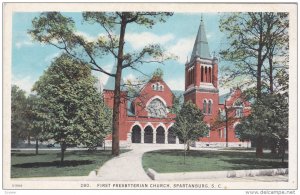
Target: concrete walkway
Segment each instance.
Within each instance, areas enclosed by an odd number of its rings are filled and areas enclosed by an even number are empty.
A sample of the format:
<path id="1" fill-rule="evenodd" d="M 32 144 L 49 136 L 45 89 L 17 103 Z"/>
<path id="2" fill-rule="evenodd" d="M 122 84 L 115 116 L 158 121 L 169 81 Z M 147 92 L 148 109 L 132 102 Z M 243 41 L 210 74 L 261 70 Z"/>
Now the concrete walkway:
<path id="1" fill-rule="evenodd" d="M 123 153 L 117 157 L 114 158 L 105 163 L 97 172 L 97 180 L 108 181 L 148 181 L 152 180 L 147 176 L 142 166 L 142 157 L 145 152 L 156 150 L 167 149 L 182 149 L 184 145 L 162 144 L 132 144 L 130 152 Z"/>
<path id="2" fill-rule="evenodd" d="M 145 172 L 142 166 L 142 157 L 145 152 L 157 150 L 168 149 L 183 149 L 183 145 L 163 144 L 132 144 L 130 148 L 132 150 L 129 152 L 123 153 L 119 156 L 112 159 L 106 162 L 102 167 L 97 170 L 97 175 L 84 176 L 74 177 L 50 177 L 22 178 L 15 178 L 11 180 L 18 181 L 107 181 L 105 182 L 114 181 L 137 181 L 141 182 L 146 181 L 152 181 Z M 288 182 L 288 175 L 276 175 L 274 176 L 264 176 L 246 177 L 238 178 L 240 177 L 226 178 L 214 178 L 213 181 L 216 182 L 276 182 L 274 181 L 283 182 Z M 214 148 L 191 148 L 197 150 L 209 150 L 226 151 L 226 149 Z M 190 182 L 194 181 L 201 182 L 209 182 L 213 179 L 191 179 Z M 253 151 L 246 151 L 249 152 L 255 152 Z"/>

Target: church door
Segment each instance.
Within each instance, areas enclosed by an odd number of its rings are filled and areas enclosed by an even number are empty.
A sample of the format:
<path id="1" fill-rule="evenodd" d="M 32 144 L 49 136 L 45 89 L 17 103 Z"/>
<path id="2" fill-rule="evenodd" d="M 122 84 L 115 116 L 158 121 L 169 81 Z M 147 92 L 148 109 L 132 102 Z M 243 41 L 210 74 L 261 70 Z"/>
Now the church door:
<path id="1" fill-rule="evenodd" d="M 147 126 L 144 131 L 144 143 L 153 143 L 153 130 L 151 126 Z"/>
<path id="2" fill-rule="evenodd" d="M 141 143 L 141 128 L 137 125 L 135 125 L 132 130 L 132 136 L 131 134 L 132 138 L 132 143 Z"/>
<path id="3" fill-rule="evenodd" d="M 161 144 L 165 143 L 165 132 L 163 128 L 163 126 L 162 128 L 161 126 L 157 128 L 156 133 L 156 143 L 160 143 Z"/>

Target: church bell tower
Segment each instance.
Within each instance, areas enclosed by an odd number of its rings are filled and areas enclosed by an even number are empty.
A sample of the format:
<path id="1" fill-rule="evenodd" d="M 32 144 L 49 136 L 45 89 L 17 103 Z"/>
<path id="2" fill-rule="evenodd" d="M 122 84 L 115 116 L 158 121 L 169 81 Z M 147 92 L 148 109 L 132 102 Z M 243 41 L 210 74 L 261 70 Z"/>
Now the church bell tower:
<path id="1" fill-rule="evenodd" d="M 191 101 L 199 107 L 205 115 L 205 121 L 213 117 L 211 116 L 216 116 L 219 101 L 218 90 L 218 63 L 217 58 L 211 57 L 210 53 L 204 25 L 203 17 L 201 17 L 200 25 L 193 48 L 192 54 L 190 60 L 185 65 L 185 84 L 184 101 Z"/>

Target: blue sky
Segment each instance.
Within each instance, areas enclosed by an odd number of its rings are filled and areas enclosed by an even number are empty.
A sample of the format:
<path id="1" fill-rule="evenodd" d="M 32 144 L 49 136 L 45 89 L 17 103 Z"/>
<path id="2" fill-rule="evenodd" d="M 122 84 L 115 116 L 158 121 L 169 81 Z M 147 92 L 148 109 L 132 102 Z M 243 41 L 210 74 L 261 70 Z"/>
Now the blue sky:
<path id="1" fill-rule="evenodd" d="M 140 66 L 140 70 L 149 75 L 159 66 L 164 72 L 164 79 L 171 89 L 176 90 L 184 90 L 184 67 L 187 57 L 190 58 L 197 32 L 200 24 L 201 14 L 203 14 L 205 28 L 211 54 L 214 52 L 218 53 L 224 40 L 224 36 L 218 29 L 219 13 L 175 13 L 172 17 L 168 18 L 166 23 L 160 23 L 156 25 L 151 29 L 135 25 L 127 26 L 125 39 L 126 43 L 126 51 L 137 51 L 147 44 L 158 43 L 168 52 L 176 55 L 179 59 L 167 61 L 164 65 L 154 63 Z M 39 13 L 21 12 L 17 12 L 13 14 L 12 45 L 12 83 L 17 85 L 29 93 L 33 84 L 35 83 L 51 63 L 51 61 L 62 52 L 56 48 L 48 45 L 43 45 L 37 42 L 33 42 L 27 32 L 31 27 L 31 22 L 34 17 L 39 15 Z M 72 17 L 75 20 L 77 31 L 88 39 L 94 39 L 98 35 L 104 32 L 99 25 L 82 24 L 82 20 L 81 13 L 64 13 L 64 15 Z M 139 73 L 130 69 L 124 69 L 123 76 L 124 80 L 133 80 L 142 76 Z M 108 71 L 110 71 L 114 63 L 113 57 L 107 57 L 99 60 L 100 64 Z M 107 81 L 108 77 L 102 73 L 94 72 L 93 74 L 98 77 L 103 84 Z M 220 93 L 224 92 L 224 89 L 220 89 Z"/>

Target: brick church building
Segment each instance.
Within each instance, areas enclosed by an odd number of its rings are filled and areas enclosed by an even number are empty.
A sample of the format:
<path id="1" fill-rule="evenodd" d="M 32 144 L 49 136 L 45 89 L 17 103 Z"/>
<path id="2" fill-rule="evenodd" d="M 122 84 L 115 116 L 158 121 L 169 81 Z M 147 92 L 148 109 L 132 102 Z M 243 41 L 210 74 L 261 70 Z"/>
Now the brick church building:
<path id="1" fill-rule="evenodd" d="M 249 102 L 243 100 L 240 89 L 231 90 L 229 93 L 220 96 L 218 86 L 218 60 L 210 55 L 208 42 L 206 36 L 203 19 L 202 18 L 196 38 L 190 60 L 185 65 L 185 91 L 183 92 L 184 101 L 191 101 L 199 107 L 205 116 L 204 119 L 210 129 L 209 133 L 207 137 L 199 138 L 194 144 L 195 147 L 225 147 L 227 142 L 229 147 L 251 147 L 251 142 L 246 141 L 242 142 L 235 133 L 235 130 L 238 126 L 240 118 L 249 114 L 250 110 L 250 106 Z M 181 142 L 176 136 L 173 129 L 175 114 L 170 113 L 170 109 L 173 105 L 174 95 L 173 91 L 169 87 L 160 77 L 152 77 L 141 89 L 138 96 L 133 99 L 123 98 L 120 108 L 120 146 L 127 146 L 133 143 L 172 144 L 177 144 Z M 109 107 L 113 108 L 114 86 L 114 79 L 110 78 L 104 87 L 103 92 L 104 100 Z M 106 139 L 106 144 L 111 145 L 111 135 Z M 123 90 L 124 97 L 129 92 L 124 89 Z M 227 125 L 228 131 L 225 130 Z"/>

